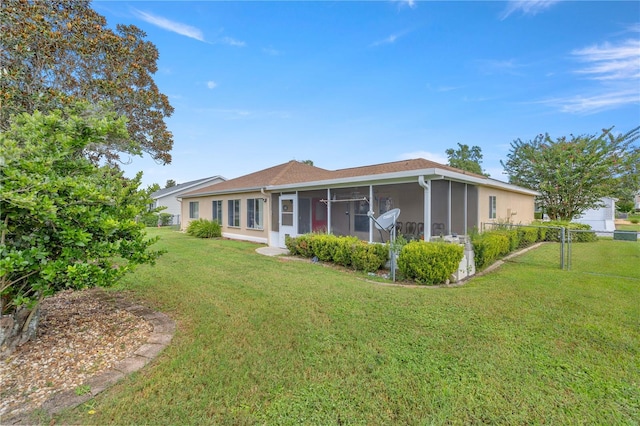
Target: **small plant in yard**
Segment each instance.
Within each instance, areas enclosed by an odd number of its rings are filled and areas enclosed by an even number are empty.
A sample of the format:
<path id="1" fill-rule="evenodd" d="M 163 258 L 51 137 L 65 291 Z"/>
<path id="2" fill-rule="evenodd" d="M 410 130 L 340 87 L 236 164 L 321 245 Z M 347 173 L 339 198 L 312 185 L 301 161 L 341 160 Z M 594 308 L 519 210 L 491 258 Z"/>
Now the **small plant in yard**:
<path id="1" fill-rule="evenodd" d="M 89 385 L 79 385 L 81 386 L 77 386 L 74 390 L 74 392 L 77 396 L 81 396 L 90 393 L 91 389 Z"/>
<path id="2" fill-rule="evenodd" d="M 217 238 L 221 237 L 221 229 L 220 224 L 216 221 L 207 220 L 202 218 L 197 220 L 190 222 L 187 228 L 187 234 L 199 238 Z"/>

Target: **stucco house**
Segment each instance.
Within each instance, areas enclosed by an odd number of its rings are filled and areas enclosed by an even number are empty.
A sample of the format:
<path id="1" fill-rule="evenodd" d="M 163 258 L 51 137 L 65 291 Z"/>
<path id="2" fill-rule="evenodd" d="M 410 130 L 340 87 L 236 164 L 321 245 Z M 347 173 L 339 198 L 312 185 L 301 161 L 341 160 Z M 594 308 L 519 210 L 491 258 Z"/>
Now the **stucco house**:
<path id="1" fill-rule="evenodd" d="M 376 217 L 396 207 L 402 210 L 397 220 L 397 230 L 408 239 L 429 239 L 433 236 L 456 234 L 462 235 L 481 228 L 481 223 L 498 221 L 527 224 L 534 220 L 534 198 L 537 192 L 423 159 L 412 159 L 387 163 L 331 171 L 295 161 L 289 162 L 220 183 L 184 193 L 182 197 L 182 230 L 186 229 L 191 220 L 201 218 L 217 220 L 221 224 L 224 237 L 253 241 L 284 248 L 286 236 L 295 236 L 311 232 L 328 232 L 338 235 L 353 235 L 370 242 L 386 241 L 389 237 L 374 227 L 369 211 Z"/>
<path id="2" fill-rule="evenodd" d="M 616 210 L 615 203 L 616 199 L 609 197 L 604 197 L 600 200 L 602 204 L 600 207 L 586 210 L 579 216 L 574 218 L 573 222 L 581 223 L 590 225 L 592 230 L 599 231 L 611 232 L 615 231 L 615 214 Z"/>
<path id="3" fill-rule="evenodd" d="M 221 176 L 213 176 L 176 185 L 172 187 L 161 189 L 155 192 L 150 195 L 153 200 L 153 204 L 150 206 L 151 208 L 166 207 L 161 213 L 167 213 L 172 215 L 172 225 L 176 225 L 180 224 L 181 205 L 178 197 L 184 193 L 213 185 L 227 180 Z"/>

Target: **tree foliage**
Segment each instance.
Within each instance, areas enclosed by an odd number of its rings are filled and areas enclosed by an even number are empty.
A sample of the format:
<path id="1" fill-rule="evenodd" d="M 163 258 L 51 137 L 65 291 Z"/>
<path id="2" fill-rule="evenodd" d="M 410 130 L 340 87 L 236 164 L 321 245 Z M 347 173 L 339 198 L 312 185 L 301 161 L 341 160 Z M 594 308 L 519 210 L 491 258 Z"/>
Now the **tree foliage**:
<path id="1" fill-rule="evenodd" d="M 600 134 L 563 137 L 553 140 L 548 134 L 538 135 L 535 139 L 525 142 L 519 139 L 513 142 L 506 162 L 501 162 L 511 183 L 539 191 L 539 201 L 551 219 L 570 220 L 586 210 L 600 206 L 600 198 L 607 196 L 616 196 L 630 190 L 635 191 L 640 187 L 640 147 L 633 145 L 640 136 L 640 126 L 624 134 L 613 134 L 613 128 L 603 129 Z"/>
<path id="2" fill-rule="evenodd" d="M 482 157 L 481 148 L 477 146 L 470 147 L 467 145 L 458 143 L 458 149 L 447 149 L 445 152 L 448 158 L 448 165 L 459 169 L 482 175 L 487 175 L 483 171 L 481 166 L 483 155 Z"/>
<path id="3" fill-rule="evenodd" d="M 41 298 L 61 290 L 111 285 L 137 264 L 152 263 L 162 253 L 149 248 L 156 240 L 147 238 L 143 230 L 144 225 L 136 223 L 136 218 L 147 210 L 150 199 L 147 191 L 139 190 L 141 174 L 134 179 L 126 179 L 120 170 L 109 165 L 98 166 L 87 159 L 84 152 L 87 147 L 109 136 L 126 139 L 125 120 L 111 113 L 85 106 L 66 113 L 66 119 L 58 110 L 46 115 L 39 113 L 18 115 L 14 124 L 6 131 L 0 133 L 0 186 L 2 194 L 0 201 L 0 289 L 2 313 L 15 313 L 21 309 L 32 309 Z"/>
<path id="4" fill-rule="evenodd" d="M 3 0 L 0 5 L 0 129 L 7 129 L 12 115 L 39 110 L 45 112 L 70 106 L 82 99 L 94 104 L 109 100 L 117 113 L 128 118 L 127 127 L 130 138 L 113 135 L 107 140 L 86 148 L 94 161 L 105 159 L 111 161 L 120 160 L 120 152 L 138 156 L 145 152 L 164 164 L 171 163 L 172 136 L 163 120 L 172 114 L 173 110 L 166 96 L 159 91 L 152 77 L 157 70 L 158 51 L 152 43 L 144 40 L 145 33 L 133 25 L 118 25 L 115 32 L 107 27 L 105 18 L 91 9 L 88 0 L 61 1 L 15 0 Z"/>
<path id="5" fill-rule="evenodd" d="M 174 187 L 177 185 L 175 180 L 171 179 L 169 179 L 166 181 L 165 188 L 169 188 Z"/>

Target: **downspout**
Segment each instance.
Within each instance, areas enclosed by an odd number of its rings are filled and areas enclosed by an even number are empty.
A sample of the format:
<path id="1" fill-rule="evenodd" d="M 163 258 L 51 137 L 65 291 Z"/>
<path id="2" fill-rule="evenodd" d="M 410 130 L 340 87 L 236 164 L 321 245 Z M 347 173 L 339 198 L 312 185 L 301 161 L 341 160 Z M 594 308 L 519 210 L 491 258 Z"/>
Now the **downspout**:
<path id="1" fill-rule="evenodd" d="M 261 187 L 260 191 L 264 198 L 264 204 L 266 205 L 265 212 L 267 213 L 267 217 L 265 217 L 265 224 L 267 235 L 267 245 L 271 248 L 271 233 L 272 225 L 271 221 L 272 215 L 271 206 L 266 204 L 270 198 L 265 191 L 265 187 Z"/>
<path id="2" fill-rule="evenodd" d="M 424 188 L 424 234 L 423 238 L 426 242 L 431 240 L 431 203 L 430 180 L 425 181 L 424 176 L 420 175 L 418 178 L 418 182 L 421 187 Z"/>

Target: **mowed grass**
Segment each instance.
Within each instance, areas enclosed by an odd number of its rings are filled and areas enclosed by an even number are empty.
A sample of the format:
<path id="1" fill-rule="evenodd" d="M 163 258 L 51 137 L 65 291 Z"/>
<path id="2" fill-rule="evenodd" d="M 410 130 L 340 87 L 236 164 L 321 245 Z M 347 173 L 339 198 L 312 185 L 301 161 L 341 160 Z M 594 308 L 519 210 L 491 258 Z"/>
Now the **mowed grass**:
<path id="1" fill-rule="evenodd" d="M 640 224 L 634 224 L 631 223 L 627 224 L 616 224 L 616 230 L 620 230 L 633 231 L 640 232 Z"/>
<path id="2" fill-rule="evenodd" d="M 160 246 L 169 250 L 154 267 L 143 267 L 126 279 L 125 289 L 178 321 L 173 343 L 153 362 L 88 403 L 57 417 L 58 422 L 84 424 L 188 425 L 215 424 L 498 424 L 637 424 L 640 416 L 640 243 L 581 244 L 580 249 L 595 263 L 607 261 L 605 271 L 625 270 L 611 275 L 559 270 L 556 244 L 547 244 L 524 255 L 521 262 L 507 263 L 495 272 L 474 279 L 459 288 L 415 288 L 384 285 L 367 281 L 368 277 L 309 262 L 266 257 L 255 253 L 256 244 L 222 240 L 201 240 L 166 230 L 151 230 L 162 237 Z"/>

